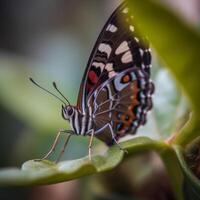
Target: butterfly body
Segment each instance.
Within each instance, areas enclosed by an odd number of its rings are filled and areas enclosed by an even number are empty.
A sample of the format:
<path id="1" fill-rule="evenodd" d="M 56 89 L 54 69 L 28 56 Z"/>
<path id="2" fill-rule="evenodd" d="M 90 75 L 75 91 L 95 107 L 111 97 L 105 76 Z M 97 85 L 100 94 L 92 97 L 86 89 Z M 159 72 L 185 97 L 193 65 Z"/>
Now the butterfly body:
<path id="1" fill-rule="evenodd" d="M 120 138 L 128 134 L 134 134 L 139 126 L 146 122 L 146 112 L 150 109 L 151 105 L 151 100 L 150 98 L 153 91 L 152 89 L 152 83 L 148 81 L 147 75 L 140 70 L 136 68 L 130 68 L 120 73 L 112 78 L 107 80 L 104 84 L 102 84 L 91 94 L 87 100 L 87 107 L 83 112 L 76 107 L 68 106 L 62 108 L 62 115 L 64 119 L 69 120 L 71 126 L 75 134 L 84 136 L 93 133 L 97 137 L 105 142 L 106 144 L 111 145 Z M 149 88 L 149 92 L 145 95 L 146 89 Z"/>
<path id="2" fill-rule="evenodd" d="M 128 134 L 135 134 L 137 130 L 140 126 L 145 124 L 147 112 L 152 108 L 152 95 L 154 91 L 154 85 L 150 79 L 151 53 L 147 42 L 143 39 L 138 37 L 135 28 L 132 24 L 134 17 L 129 15 L 129 10 L 125 3 L 122 3 L 114 12 L 108 20 L 101 32 L 94 47 L 88 62 L 80 87 L 77 104 L 76 106 L 71 106 L 69 102 L 63 94 L 58 89 L 54 82 L 54 87 L 61 95 L 67 101 L 68 105 L 64 102 L 64 106 L 62 106 L 62 117 L 69 122 L 73 131 L 64 131 L 73 134 L 91 137 L 89 147 L 89 157 L 91 157 L 91 152 L 92 139 L 95 136 L 110 146 L 118 142 L 118 140 Z M 40 86 L 31 79 L 34 84 L 51 94 L 58 99 L 63 102 L 61 99 Z M 53 150 L 55 146 L 54 146 L 44 158 L 47 158 Z M 58 137 L 56 137 L 56 143 Z"/>
<path id="3" fill-rule="evenodd" d="M 92 133 L 107 144 L 111 145 L 119 140 L 118 139 L 128 134 L 135 134 L 139 126 L 145 124 L 147 111 L 151 109 L 152 105 L 151 96 L 155 87 L 150 79 L 151 52 L 147 44 L 134 35 L 135 28 L 129 23 L 133 20 L 133 16 L 128 15 L 129 9 L 127 8 L 125 3 L 122 3 L 111 16 L 105 25 L 92 51 L 81 85 L 78 97 L 77 107 L 73 107 L 74 111 L 74 115 L 69 120 L 74 133 L 80 135 L 90 135 Z"/>

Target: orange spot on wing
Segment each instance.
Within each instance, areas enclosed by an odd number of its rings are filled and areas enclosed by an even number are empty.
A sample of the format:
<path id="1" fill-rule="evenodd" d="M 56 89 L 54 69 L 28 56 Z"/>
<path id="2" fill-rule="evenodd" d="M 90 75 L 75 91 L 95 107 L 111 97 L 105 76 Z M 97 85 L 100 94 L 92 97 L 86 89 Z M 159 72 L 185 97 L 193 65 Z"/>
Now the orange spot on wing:
<path id="1" fill-rule="evenodd" d="M 138 88 L 138 84 L 137 81 L 134 81 L 132 84 L 132 89 L 134 94 L 137 94 L 139 90 Z"/>
<path id="2" fill-rule="evenodd" d="M 127 83 L 131 81 L 130 75 L 126 74 L 128 75 L 126 75 L 122 77 L 122 81 L 123 83 Z"/>

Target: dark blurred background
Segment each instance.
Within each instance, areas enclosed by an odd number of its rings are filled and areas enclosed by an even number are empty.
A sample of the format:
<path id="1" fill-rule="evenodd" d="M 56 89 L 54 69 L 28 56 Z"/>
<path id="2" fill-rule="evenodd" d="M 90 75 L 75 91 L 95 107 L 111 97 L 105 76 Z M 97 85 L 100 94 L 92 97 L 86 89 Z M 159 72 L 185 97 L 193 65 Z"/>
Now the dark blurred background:
<path id="1" fill-rule="evenodd" d="M 20 0 L 16 1 L 6 0 L 0 0 L 0 129 L 0 168 L 7 167 L 16 166 L 20 167 L 23 162 L 30 159 L 41 157 L 49 148 L 53 141 L 56 134 L 60 128 L 66 128 L 70 126 L 61 118 L 61 110 L 60 103 L 33 86 L 28 79 L 29 75 L 41 83 L 40 84 L 53 91 L 52 85 L 52 81 L 56 81 L 60 89 L 69 99 L 71 103 L 75 104 L 77 98 L 80 82 L 93 46 L 102 27 L 112 12 L 121 1 L 119 0 L 103 0 L 99 1 L 85 0 L 45 0 L 41 1 L 37 0 Z M 53 200 L 92 199 L 91 192 L 96 191 L 101 194 L 102 189 L 97 183 L 91 184 L 101 177 L 92 177 L 54 185 L 29 188 L 0 188 L 0 200 L 9 199 L 26 199 L 35 200 L 46 199 Z M 200 4 L 199 0 L 179 0 L 175 1 L 171 0 L 164 0 L 161 2 L 170 7 L 185 19 L 185 21 L 198 27 L 200 16 Z M 79 158 L 87 154 L 87 148 L 88 138 L 75 137 L 70 142 L 63 159 L 72 159 Z M 144 156 L 139 157 L 132 161 L 136 166 L 142 166 L 142 163 L 149 163 L 145 169 L 145 173 L 149 173 L 156 168 L 162 169 L 162 165 L 157 157 L 153 154 L 149 154 Z M 170 187 L 160 184 L 166 193 L 170 193 Z M 158 96 L 156 100 L 156 105 L 164 101 Z M 142 196 L 139 188 L 134 194 Z M 113 177 L 109 175 L 105 178 L 113 181 Z M 156 133 L 151 137 L 158 138 L 161 137 Z M 166 75 L 162 73 L 162 78 Z M 150 126 L 154 122 L 149 122 Z M 56 155 L 51 158 L 56 159 Z M 146 132 L 145 129 L 140 133 Z M 165 90 L 170 90 L 170 87 Z"/>

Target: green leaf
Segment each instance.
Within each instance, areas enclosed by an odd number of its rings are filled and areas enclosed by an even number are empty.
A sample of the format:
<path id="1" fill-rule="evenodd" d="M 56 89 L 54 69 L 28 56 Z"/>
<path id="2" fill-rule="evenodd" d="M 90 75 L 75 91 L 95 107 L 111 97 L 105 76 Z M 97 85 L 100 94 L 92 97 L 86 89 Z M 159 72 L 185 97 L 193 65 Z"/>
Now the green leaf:
<path id="1" fill-rule="evenodd" d="M 107 171 L 112 169 L 121 163 L 124 156 L 130 156 L 134 154 L 142 151 L 151 150 L 155 150 L 159 152 L 166 148 L 167 148 L 166 144 L 158 141 L 154 141 L 148 138 L 144 137 L 139 137 L 132 140 L 121 143 L 121 146 L 128 151 L 127 155 L 120 151 L 118 146 L 114 146 L 108 149 L 104 155 L 93 155 L 91 161 L 86 157 L 80 159 L 61 162 L 57 164 L 46 160 L 41 162 L 29 161 L 25 162 L 20 169 L 2 169 L 0 172 L 0 185 L 21 185 L 19 186 L 32 185 L 47 184 L 56 183 L 69 180 L 96 173 Z"/>
<path id="2" fill-rule="evenodd" d="M 192 187 L 189 181 L 188 182 L 186 178 L 184 181 L 183 189 L 184 195 L 184 196 L 186 200 L 189 199 L 196 200 L 200 200 L 200 196 L 198 192 Z"/>
<path id="3" fill-rule="evenodd" d="M 177 146 L 174 146 L 175 151 L 179 161 L 181 167 L 184 173 L 185 178 L 183 188 L 185 195 L 186 198 L 184 199 L 192 199 L 197 200 L 195 199 L 200 199 L 200 181 L 192 172 L 188 166 L 188 165 L 185 160 L 184 156 L 184 152 L 181 146 L 175 145 Z"/>
<path id="4" fill-rule="evenodd" d="M 192 104 L 194 110 L 196 114 L 197 118 L 193 118 L 195 122 L 190 125 L 188 129 L 181 133 L 176 135 L 174 142 L 178 144 L 186 145 L 188 143 L 193 139 L 198 136 L 198 131 L 192 132 L 193 136 L 189 137 L 192 131 L 190 130 L 197 130 L 196 125 L 200 124 L 199 123 L 198 116 L 200 113 L 200 108 L 199 104 L 200 100 L 200 94 L 196 91 L 200 91 L 200 84 L 199 80 L 200 74 L 199 60 L 200 44 L 200 37 L 198 32 L 193 28 L 187 24 L 179 17 L 163 6 L 150 0 L 136 1 L 138 0 L 127 0 L 130 7 L 130 11 L 134 18 L 137 23 L 140 32 L 144 35 L 148 36 L 149 40 L 154 48 L 166 65 L 175 77 L 177 81 L 181 86 Z M 162 84 L 168 84 L 167 82 Z"/>

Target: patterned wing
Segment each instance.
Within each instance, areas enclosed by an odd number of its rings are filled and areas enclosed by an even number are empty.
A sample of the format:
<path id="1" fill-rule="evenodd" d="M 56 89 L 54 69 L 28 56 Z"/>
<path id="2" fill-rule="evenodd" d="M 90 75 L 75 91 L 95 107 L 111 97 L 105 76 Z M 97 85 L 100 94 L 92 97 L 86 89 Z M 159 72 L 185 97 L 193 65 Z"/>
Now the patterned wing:
<path id="1" fill-rule="evenodd" d="M 88 107 L 91 112 L 90 114 L 93 118 L 93 126 L 97 137 L 102 140 L 109 145 L 113 145 L 113 140 L 111 132 L 112 131 L 116 140 L 117 140 L 127 134 L 134 134 L 139 126 L 145 124 L 147 111 L 151 109 L 152 105 L 152 101 L 151 96 L 153 92 L 154 88 L 153 83 L 149 79 L 148 75 L 141 70 L 135 67 L 125 70 L 107 81 L 98 87 L 89 98 L 87 104 Z M 112 130 L 109 130 L 107 126 L 106 130 L 101 128 L 107 125 L 109 125 Z"/>
<path id="2" fill-rule="evenodd" d="M 150 51 L 148 46 L 143 44 L 145 43 L 136 36 L 135 29 L 129 22 L 133 20 L 133 16 L 129 16 L 128 13 L 129 9 L 127 8 L 125 2 L 116 9 L 107 22 L 99 36 L 91 54 L 82 82 L 79 93 L 78 98 L 77 106 L 84 112 L 87 106 L 86 103 L 88 98 L 96 88 L 104 82 L 111 78 L 115 76 L 119 73 L 129 68 L 136 67 L 143 70 L 149 75 L 150 71 L 151 57 Z"/>

